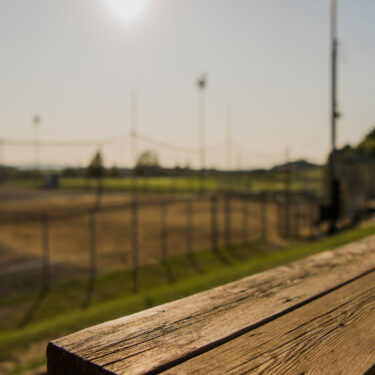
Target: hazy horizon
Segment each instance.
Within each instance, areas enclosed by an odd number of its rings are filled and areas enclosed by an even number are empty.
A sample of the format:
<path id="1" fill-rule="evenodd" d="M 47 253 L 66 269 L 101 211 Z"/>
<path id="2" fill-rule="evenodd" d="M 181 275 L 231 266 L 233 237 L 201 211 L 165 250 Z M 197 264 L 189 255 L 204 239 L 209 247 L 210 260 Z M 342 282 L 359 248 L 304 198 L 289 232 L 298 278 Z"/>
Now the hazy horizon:
<path id="1" fill-rule="evenodd" d="M 130 127 L 130 93 L 135 89 L 138 100 L 137 120 L 139 133 L 173 146 L 177 150 L 167 150 L 140 140 L 138 150 L 149 148 L 157 151 L 164 166 L 185 165 L 198 166 L 198 154 L 191 151 L 199 148 L 198 127 L 198 98 L 195 80 L 204 72 L 208 74 L 208 87 L 206 91 L 207 138 L 207 167 L 225 168 L 226 109 L 229 103 L 233 111 L 233 147 L 232 167 L 251 168 L 264 167 L 283 162 L 286 148 L 291 150 L 290 159 L 302 158 L 322 164 L 329 150 L 329 72 L 329 1 L 267 0 L 149 0 L 143 12 L 131 20 L 125 21 L 111 13 L 106 0 L 16 0 L 4 0 L 0 3 L 1 73 L 0 99 L 2 104 L 0 139 L 33 139 L 32 117 L 36 114 L 43 116 L 40 131 L 42 140 L 100 141 L 121 137 L 102 148 L 106 165 L 130 166 L 131 162 Z M 370 0 L 339 0 L 339 36 L 340 40 L 339 81 L 339 104 L 343 117 L 339 120 L 338 145 L 358 142 L 370 129 L 375 120 L 375 109 L 371 101 L 375 96 L 375 74 L 372 68 L 375 60 L 375 26 L 372 19 L 375 11 L 375 3 Z M 42 164 L 86 165 L 96 149 L 94 145 L 81 147 L 44 147 L 39 158 Z M 34 148 L 6 145 L 2 147 L 0 164 L 26 164 L 34 161 Z"/>

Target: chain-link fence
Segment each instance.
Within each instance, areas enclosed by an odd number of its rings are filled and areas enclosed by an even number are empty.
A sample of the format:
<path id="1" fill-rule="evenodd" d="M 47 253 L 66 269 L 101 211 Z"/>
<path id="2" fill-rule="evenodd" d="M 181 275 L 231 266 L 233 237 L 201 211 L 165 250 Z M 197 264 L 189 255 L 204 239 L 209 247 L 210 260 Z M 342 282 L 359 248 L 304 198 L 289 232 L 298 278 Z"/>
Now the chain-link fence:
<path id="1" fill-rule="evenodd" d="M 252 194 L 229 193 L 198 196 L 170 197 L 155 199 L 137 199 L 98 206 L 69 209 L 35 211 L 3 214 L 0 220 L 0 242 L 2 249 L 0 269 L 0 288 L 4 294 L 10 290 L 37 288 L 47 289 L 54 283 L 58 283 L 67 279 L 84 278 L 94 281 L 99 272 L 108 272 L 119 269 L 132 269 L 134 288 L 138 287 L 138 269 L 143 265 L 159 263 L 166 264 L 171 257 L 185 255 L 192 258 L 197 251 L 242 246 L 258 240 L 279 243 L 284 237 L 310 236 L 316 233 L 318 220 L 318 200 L 313 194 L 278 194 L 268 193 Z"/>

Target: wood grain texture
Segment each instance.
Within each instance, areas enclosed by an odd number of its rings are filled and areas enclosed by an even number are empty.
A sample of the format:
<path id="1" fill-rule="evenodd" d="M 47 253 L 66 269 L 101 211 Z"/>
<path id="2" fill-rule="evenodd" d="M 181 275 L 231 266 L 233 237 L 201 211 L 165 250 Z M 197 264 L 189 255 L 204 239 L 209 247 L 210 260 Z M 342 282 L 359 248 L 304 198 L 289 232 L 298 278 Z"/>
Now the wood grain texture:
<path id="1" fill-rule="evenodd" d="M 226 374 L 230 375 L 247 374 L 275 374 L 344 375 L 363 374 L 375 364 L 375 272 L 353 282 L 298 309 L 216 348 L 162 373 L 164 375 L 195 375 Z"/>
<path id="2" fill-rule="evenodd" d="M 147 374 L 158 373 L 211 349 L 293 310 L 310 301 L 372 270 L 375 266 L 375 236 L 350 244 L 338 250 L 323 253 L 288 265 L 264 272 L 218 288 L 120 319 L 90 328 L 50 343 L 47 349 L 49 375 L 69 374 L 73 375 L 100 374 Z"/>

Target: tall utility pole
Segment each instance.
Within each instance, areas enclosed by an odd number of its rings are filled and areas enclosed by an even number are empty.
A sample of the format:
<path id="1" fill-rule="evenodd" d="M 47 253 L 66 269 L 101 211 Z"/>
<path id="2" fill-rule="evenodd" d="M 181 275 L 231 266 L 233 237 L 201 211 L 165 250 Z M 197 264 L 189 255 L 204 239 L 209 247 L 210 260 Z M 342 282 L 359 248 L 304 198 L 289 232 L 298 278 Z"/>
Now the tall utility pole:
<path id="1" fill-rule="evenodd" d="M 329 232 L 334 233 L 337 228 L 337 221 L 339 216 L 340 192 L 337 154 L 336 137 L 336 129 L 337 121 L 340 116 L 337 103 L 337 66 L 338 48 L 337 25 L 337 0 L 330 0 L 331 26 L 331 153 L 329 161 L 330 189 L 330 218 L 331 220 Z"/>
<path id="2" fill-rule="evenodd" d="M 133 169 L 134 168 L 136 167 L 137 159 L 137 135 L 138 137 L 137 130 L 137 97 L 136 92 L 134 89 L 132 92 L 131 90 L 130 101 L 130 115 L 131 137 L 131 161 L 133 165 Z"/>
<path id="3" fill-rule="evenodd" d="M 34 136 L 34 168 L 37 169 L 41 166 L 39 164 L 40 162 L 40 126 L 42 119 L 40 115 L 35 115 L 32 120 L 33 124 Z"/>
<path id="4" fill-rule="evenodd" d="M 230 171 L 232 167 L 232 107 L 228 104 L 226 111 L 226 167 L 227 171 Z"/>
<path id="5" fill-rule="evenodd" d="M 206 166 L 206 162 L 205 137 L 205 104 L 204 91 L 207 86 L 207 78 L 204 73 L 197 81 L 197 86 L 199 94 L 199 130 L 200 148 L 199 146 L 200 154 L 200 168 L 202 172 L 204 171 Z"/>

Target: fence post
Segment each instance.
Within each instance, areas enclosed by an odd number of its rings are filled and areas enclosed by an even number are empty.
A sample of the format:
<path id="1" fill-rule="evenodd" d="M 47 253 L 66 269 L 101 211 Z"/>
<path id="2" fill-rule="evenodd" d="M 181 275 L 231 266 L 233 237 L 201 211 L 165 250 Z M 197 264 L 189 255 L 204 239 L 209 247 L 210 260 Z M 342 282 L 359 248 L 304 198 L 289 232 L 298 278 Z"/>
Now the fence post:
<path id="1" fill-rule="evenodd" d="M 286 192 L 285 196 L 284 207 L 284 229 L 285 237 L 289 237 L 291 232 L 290 227 L 291 227 L 290 218 L 291 211 L 290 208 L 290 196 L 289 192 Z"/>
<path id="2" fill-rule="evenodd" d="M 161 204 L 161 261 L 163 264 L 167 263 L 168 256 L 167 237 L 167 204 L 164 200 Z"/>
<path id="3" fill-rule="evenodd" d="M 301 234 L 302 236 L 305 232 L 306 222 L 306 209 L 305 200 L 304 196 L 301 196 L 300 205 L 300 218 L 301 216 L 300 222 Z"/>
<path id="4" fill-rule="evenodd" d="M 49 234 L 49 218 L 48 213 L 43 213 L 42 218 L 42 287 L 43 291 L 48 291 L 50 284 L 50 250 L 49 241 L 50 243 Z"/>
<path id="5" fill-rule="evenodd" d="M 187 237 L 186 235 L 187 243 L 187 251 L 189 256 L 193 257 L 193 252 L 194 254 L 193 247 L 193 203 L 192 199 L 190 199 L 186 201 L 186 229 Z"/>
<path id="6" fill-rule="evenodd" d="M 299 206 L 300 208 L 300 231 L 301 235 L 303 235 L 305 231 L 306 223 L 306 212 L 305 197 L 302 195 L 301 194 Z"/>
<path id="7" fill-rule="evenodd" d="M 295 210 L 294 197 L 292 197 L 290 198 L 289 211 L 289 237 L 293 237 L 295 233 Z"/>
<path id="8" fill-rule="evenodd" d="M 102 176 L 100 176 L 96 178 L 96 206 L 98 207 L 101 205 L 103 193 L 104 187 L 104 180 L 103 182 L 104 177 Z"/>
<path id="9" fill-rule="evenodd" d="M 217 202 L 218 200 L 216 195 L 211 197 L 211 246 L 212 250 L 216 250 L 218 247 L 218 235 L 217 214 Z"/>
<path id="10" fill-rule="evenodd" d="M 248 243 L 249 241 L 249 235 L 248 231 L 249 223 L 248 202 L 246 197 L 243 197 L 242 200 L 242 240 L 244 244 Z"/>
<path id="11" fill-rule="evenodd" d="M 297 196 L 294 205 L 294 236 L 297 237 L 299 236 L 300 232 L 300 206 L 298 197 Z"/>
<path id="12" fill-rule="evenodd" d="M 310 236 L 316 235 L 315 234 L 315 229 L 316 211 L 315 204 L 314 202 L 310 202 L 309 207 L 310 205 L 310 212 L 309 214 L 310 218 L 309 223 L 310 221 Z"/>
<path id="13" fill-rule="evenodd" d="M 268 222 L 267 207 L 268 209 L 267 202 L 267 197 L 266 193 L 263 193 L 261 196 L 261 237 L 263 241 L 267 241 L 268 237 L 268 230 L 267 225 L 268 227 Z"/>
<path id="14" fill-rule="evenodd" d="M 277 232 L 279 237 L 282 238 L 284 234 L 283 228 L 284 230 L 283 223 L 283 204 L 279 199 L 276 201 L 277 217 Z"/>
<path id="15" fill-rule="evenodd" d="M 138 291 L 138 270 L 139 266 L 138 261 L 138 203 L 136 197 L 134 196 L 131 206 L 131 236 L 132 258 L 133 271 L 132 269 L 133 286 L 134 292 Z"/>
<path id="16" fill-rule="evenodd" d="M 230 196 L 231 195 L 227 194 L 225 195 L 224 204 L 225 224 L 225 245 L 227 248 L 231 246 L 231 205 Z"/>
<path id="17" fill-rule="evenodd" d="M 97 258 L 96 235 L 96 212 L 93 208 L 89 212 L 89 262 L 90 266 L 89 271 L 89 275 L 90 285 L 94 284 L 96 278 L 97 268 Z"/>

